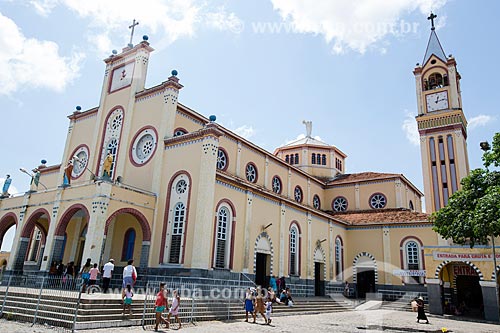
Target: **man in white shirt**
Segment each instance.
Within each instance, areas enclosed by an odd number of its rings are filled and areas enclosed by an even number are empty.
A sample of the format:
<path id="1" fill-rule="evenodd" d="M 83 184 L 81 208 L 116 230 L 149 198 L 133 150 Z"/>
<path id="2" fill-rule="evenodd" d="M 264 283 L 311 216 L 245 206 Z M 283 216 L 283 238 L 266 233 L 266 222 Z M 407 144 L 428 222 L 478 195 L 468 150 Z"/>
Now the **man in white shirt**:
<path id="1" fill-rule="evenodd" d="M 103 293 L 107 293 L 112 275 L 112 273 L 114 269 L 114 259 L 109 259 L 109 262 L 104 265 L 103 270 L 102 276 L 103 278 Z"/>

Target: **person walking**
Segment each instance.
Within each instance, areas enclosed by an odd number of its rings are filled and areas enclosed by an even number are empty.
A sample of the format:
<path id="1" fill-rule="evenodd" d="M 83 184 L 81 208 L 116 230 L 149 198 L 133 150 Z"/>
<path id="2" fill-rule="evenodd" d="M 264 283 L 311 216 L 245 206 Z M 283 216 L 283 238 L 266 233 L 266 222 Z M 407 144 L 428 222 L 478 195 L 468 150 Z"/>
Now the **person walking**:
<path id="1" fill-rule="evenodd" d="M 168 298 L 168 293 L 165 289 L 165 283 L 161 282 L 159 286 L 159 291 L 156 296 L 155 307 L 155 331 L 158 331 L 158 327 L 160 323 L 164 323 L 166 328 L 169 328 L 169 321 L 165 320 L 162 315 L 162 314 L 168 307 L 167 296 Z"/>
<path id="2" fill-rule="evenodd" d="M 178 329 L 181 329 L 182 325 L 179 317 L 180 297 L 178 293 L 178 290 L 174 290 L 173 293 L 173 298 L 171 307 L 169 311 L 167 321 L 170 322 L 170 321 L 171 316 L 174 316 L 175 320 L 177 321 L 179 325 Z"/>
<path id="3" fill-rule="evenodd" d="M 271 321 L 272 305 L 273 302 L 271 298 L 269 296 L 265 304 L 265 308 L 266 310 L 265 315 L 267 320 L 267 324 L 270 325 Z"/>
<path id="4" fill-rule="evenodd" d="M 132 315 L 131 308 L 132 302 L 132 298 L 134 294 L 132 291 L 132 288 L 130 284 L 127 284 L 127 285 L 124 290 L 123 288 L 122 294 L 123 306 L 123 315 L 125 315 L 127 310 L 128 310 L 128 315 Z"/>
<path id="5" fill-rule="evenodd" d="M 109 259 L 108 263 L 105 264 L 103 268 L 102 278 L 103 280 L 103 293 L 107 293 L 107 291 L 108 291 L 111 279 L 114 268 L 114 259 Z"/>
<path id="6" fill-rule="evenodd" d="M 249 313 L 252 315 L 254 324 L 256 321 L 256 316 L 254 310 L 254 292 L 249 288 L 248 287 L 246 292 L 245 299 L 245 318 L 246 316 L 245 322 L 248 322 L 248 317 Z"/>
<path id="7" fill-rule="evenodd" d="M 255 317 L 259 312 L 264 319 L 266 324 L 267 324 L 267 320 L 265 314 L 265 308 L 264 299 L 262 295 L 262 291 L 260 287 L 258 287 L 257 290 L 257 294 L 255 298 Z"/>
<path id="8" fill-rule="evenodd" d="M 420 323 L 420 320 L 426 320 L 426 324 L 430 324 L 429 323 L 428 319 L 425 313 L 424 306 L 424 301 L 422 297 L 420 296 L 417 300 L 418 309 L 417 312 L 417 323 Z"/>
<path id="9" fill-rule="evenodd" d="M 89 287 L 95 285 L 96 283 L 98 274 L 100 274 L 100 272 L 97 266 L 99 265 L 96 263 L 94 263 L 93 268 L 92 267 L 89 273 L 90 273 L 89 283 Z M 90 288 L 86 291 L 89 292 Z"/>
<path id="10" fill-rule="evenodd" d="M 128 283 L 132 286 L 134 285 L 137 278 L 137 273 L 136 269 L 133 265 L 134 260 L 133 259 L 129 259 L 126 266 L 123 271 L 123 281 L 122 286 L 124 289 Z"/>
<path id="11" fill-rule="evenodd" d="M 82 268 L 80 272 L 80 273 L 82 280 L 82 293 L 84 293 L 86 292 L 86 288 L 89 282 L 90 278 L 90 270 L 92 269 L 91 262 L 91 258 L 87 258 L 86 262 Z"/>

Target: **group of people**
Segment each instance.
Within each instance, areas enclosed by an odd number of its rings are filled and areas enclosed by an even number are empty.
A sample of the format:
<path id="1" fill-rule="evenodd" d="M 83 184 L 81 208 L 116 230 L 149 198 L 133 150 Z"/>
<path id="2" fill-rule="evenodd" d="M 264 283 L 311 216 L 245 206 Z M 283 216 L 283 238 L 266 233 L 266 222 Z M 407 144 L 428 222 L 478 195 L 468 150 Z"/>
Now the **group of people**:
<path id="1" fill-rule="evenodd" d="M 283 277 L 277 279 L 271 275 L 268 290 L 264 289 L 259 286 L 256 288 L 248 288 L 245 295 L 245 301 L 244 306 L 246 314 L 246 318 L 245 321 L 248 322 L 249 313 L 253 319 L 253 323 L 256 323 L 257 315 L 260 314 L 263 318 L 266 324 L 270 324 L 272 320 L 271 315 L 274 303 L 279 304 L 283 304 L 289 306 L 293 306 L 293 301 L 290 288 L 286 286 L 285 278 Z M 275 294 L 280 291 L 279 297 Z"/>
<path id="2" fill-rule="evenodd" d="M 171 316 L 175 316 L 174 317 L 178 324 L 178 328 L 179 330 L 182 326 L 179 316 L 180 300 L 181 302 L 180 296 L 177 290 L 173 290 L 172 302 L 169 308 L 168 298 L 169 290 L 165 288 L 165 283 L 161 282 L 159 286 L 159 291 L 156 296 L 155 307 L 155 331 L 158 331 L 158 328 L 161 323 L 164 324 L 166 328 L 170 328 L 170 322 Z M 163 318 L 163 314 L 166 310 L 168 313 L 167 319 Z"/>

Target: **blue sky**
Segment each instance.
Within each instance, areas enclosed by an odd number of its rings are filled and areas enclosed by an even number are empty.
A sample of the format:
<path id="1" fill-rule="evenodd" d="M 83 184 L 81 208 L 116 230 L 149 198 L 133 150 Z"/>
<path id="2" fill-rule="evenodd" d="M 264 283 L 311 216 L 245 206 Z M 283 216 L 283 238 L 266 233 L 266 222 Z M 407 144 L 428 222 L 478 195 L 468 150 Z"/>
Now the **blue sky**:
<path id="1" fill-rule="evenodd" d="M 0 185 L 6 173 L 13 177 L 11 192 L 28 190 L 29 177 L 18 171 L 20 167 L 33 168 L 44 158 L 51 165 L 61 163 L 68 124 L 67 116 L 79 105 L 85 110 L 98 105 L 104 70 L 103 58 L 127 45 L 130 34 L 128 26 L 135 17 L 139 22 L 134 39 L 136 44 L 145 33 L 156 50 L 151 56 L 146 86 L 150 87 L 166 80 L 172 69 L 177 69 L 183 87 L 178 100 L 204 115 L 216 114 L 218 122 L 270 151 L 306 132 L 301 120 L 313 120 L 313 135 L 349 154 L 345 169 L 349 173 L 367 171 L 402 173 L 423 191 L 420 156 L 415 125 L 416 103 L 413 67 L 423 59 L 431 25 L 426 18 L 432 8 L 438 15 L 437 32 L 446 53 L 455 55 L 461 78 L 464 111 L 470 123 L 468 141 L 471 168 L 481 166 L 479 141 L 490 140 L 499 127 L 500 111 L 496 102 L 499 88 L 500 68 L 493 65 L 500 50 L 498 41 L 500 2 L 483 0 L 379 0 L 361 1 L 339 0 L 303 0 L 207 1 L 185 0 L 102 1 L 46 0 L 16 1 L 0 0 L 0 106 L 2 123 L 2 142 L 0 146 Z"/>

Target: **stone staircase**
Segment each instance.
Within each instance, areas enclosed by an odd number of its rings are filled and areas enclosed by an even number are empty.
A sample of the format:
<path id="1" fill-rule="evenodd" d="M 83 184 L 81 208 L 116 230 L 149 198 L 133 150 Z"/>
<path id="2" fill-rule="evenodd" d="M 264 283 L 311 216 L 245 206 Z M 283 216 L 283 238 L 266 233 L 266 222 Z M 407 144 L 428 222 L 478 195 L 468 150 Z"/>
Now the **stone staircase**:
<path id="1" fill-rule="evenodd" d="M 75 318 L 75 311 L 78 301 L 78 292 L 66 292 L 58 294 L 55 290 L 44 290 L 40 298 L 36 323 L 59 327 L 71 330 L 75 319 L 74 329 L 79 330 L 123 326 L 134 326 L 141 325 L 150 326 L 154 324 L 154 301 L 151 296 L 145 301 L 145 296 L 140 294 L 134 296 L 132 307 L 132 315 L 122 315 L 123 307 L 120 296 L 115 294 L 106 294 L 82 295 Z M 214 320 L 239 320 L 245 317 L 243 302 L 236 300 L 205 300 L 185 298 L 181 300 L 180 317 L 183 323 Z M 339 301 L 335 301 L 327 297 L 294 298 L 295 305 L 290 307 L 276 303 L 273 308 L 273 316 L 282 316 L 300 314 L 311 314 L 352 310 L 350 303 Z M 15 320 L 33 322 L 38 300 L 38 294 L 39 290 L 23 288 L 19 290 L 12 288 L 8 293 L 3 312 L 4 317 L 8 316 Z M 5 289 L 0 289 L 0 307 L 4 299 Z"/>

